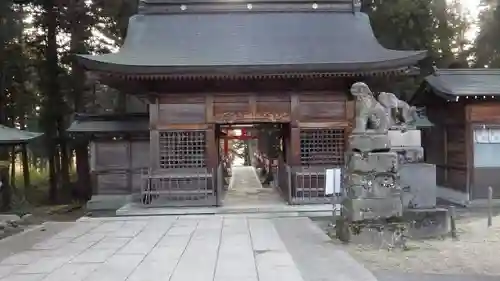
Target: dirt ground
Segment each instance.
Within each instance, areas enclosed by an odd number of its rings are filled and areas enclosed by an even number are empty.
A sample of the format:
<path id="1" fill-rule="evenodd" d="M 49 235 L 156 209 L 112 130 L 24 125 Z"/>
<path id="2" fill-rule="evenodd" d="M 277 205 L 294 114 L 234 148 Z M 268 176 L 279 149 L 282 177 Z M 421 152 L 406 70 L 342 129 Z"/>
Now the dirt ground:
<path id="1" fill-rule="evenodd" d="M 85 209 L 80 205 L 60 205 L 56 206 L 48 206 L 31 208 L 22 212 L 16 212 L 20 214 L 28 213 L 32 215 L 27 219 L 22 219 L 18 221 L 5 221 L 0 228 L 0 240 L 7 238 L 47 222 L 73 222 L 86 214 Z"/>
<path id="2" fill-rule="evenodd" d="M 447 237 L 438 239 L 416 240 L 408 240 L 408 251 L 400 248 L 389 250 L 387 244 L 383 245 L 379 240 L 371 238 L 374 243 L 353 243 L 345 245 L 336 240 L 333 242 L 338 244 L 369 269 L 373 271 L 388 270 L 412 273 L 425 273 L 481 275 L 494 275 L 500 277 L 500 260 L 497 256 L 500 252 L 500 216 L 493 217 L 493 227 L 488 227 L 484 211 L 471 212 L 462 211 L 457 222 L 458 240 Z M 363 234 L 367 236 L 377 234 Z"/>

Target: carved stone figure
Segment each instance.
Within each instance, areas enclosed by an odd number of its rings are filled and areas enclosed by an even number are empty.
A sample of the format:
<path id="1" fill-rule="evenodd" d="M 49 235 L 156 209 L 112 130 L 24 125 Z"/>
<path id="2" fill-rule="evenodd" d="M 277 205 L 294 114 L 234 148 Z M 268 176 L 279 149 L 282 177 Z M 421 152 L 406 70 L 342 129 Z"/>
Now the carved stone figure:
<path id="1" fill-rule="evenodd" d="M 408 126 L 413 124 L 416 120 L 416 108 L 408 105 L 407 103 L 397 98 L 395 94 L 387 92 L 381 92 L 378 97 L 378 101 L 384 108 L 389 121 L 389 125 L 392 129 L 395 126 L 400 126 L 400 128 L 404 130 Z"/>
<path id="2" fill-rule="evenodd" d="M 400 188 L 398 172 L 398 153 L 390 151 L 391 145 L 388 130 L 391 125 L 385 108 L 374 97 L 366 83 L 358 82 L 351 87 L 351 92 L 356 98 L 355 127 L 348 141 L 348 148 L 346 154 L 346 161 L 344 181 L 344 188 L 343 213 L 338 224 L 339 228 L 337 233 L 340 239 L 344 241 L 350 238 L 343 237 L 350 231 L 345 229 L 351 222 L 368 221 L 402 216 L 402 206 L 400 196 Z"/>
<path id="3" fill-rule="evenodd" d="M 376 100 L 368 86 L 362 82 L 357 82 L 352 85 L 351 90 L 352 95 L 356 98 L 355 113 L 355 127 L 352 132 L 370 132 L 385 133 L 389 128 L 390 124 L 384 107 Z"/>

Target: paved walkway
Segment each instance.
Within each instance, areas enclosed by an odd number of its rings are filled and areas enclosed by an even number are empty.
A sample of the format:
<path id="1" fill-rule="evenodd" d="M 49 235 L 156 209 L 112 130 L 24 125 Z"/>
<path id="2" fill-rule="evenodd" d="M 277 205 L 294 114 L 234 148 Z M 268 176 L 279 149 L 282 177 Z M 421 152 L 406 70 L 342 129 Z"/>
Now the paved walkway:
<path id="1" fill-rule="evenodd" d="M 73 226 L 41 242 L 35 244 L 29 249 L 3 259 L 0 263 L 0 281 L 9 281 L 95 280 L 104 281 L 164 281 L 273 281 L 277 280 L 298 281 L 375 281 L 375 277 L 347 254 L 331 243 L 318 227 L 307 218 L 256 219 L 238 215 L 204 216 L 109 218 L 84 219 Z"/>
<path id="2" fill-rule="evenodd" d="M 285 205 L 284 201 L 277 190 L 273 188 L 263 188 L 261 183 L 257 175 L 254 167 L 250 166 L 232 166 L 232 175 L 229 187 L 223 202 L 225 206 L 258 205 L 281 204 Z"/>

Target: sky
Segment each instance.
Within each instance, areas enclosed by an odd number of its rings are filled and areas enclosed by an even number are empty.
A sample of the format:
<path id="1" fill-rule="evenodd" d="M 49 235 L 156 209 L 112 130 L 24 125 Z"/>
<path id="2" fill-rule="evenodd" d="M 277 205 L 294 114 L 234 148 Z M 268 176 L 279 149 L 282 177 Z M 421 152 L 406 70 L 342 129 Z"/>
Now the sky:
<path id="1" fill-rule="evenodd" d="M 477 20 L 478 15 L 480 11 L 480 1 L 482 0 L 460 0 L 460 2 L 465 10 L 465 12 L 469 13 L 473 21 Z M 475 39 L 476 35 L 478 31 L 478 27 L 474 24 L 473 23 L 466 35 L 467 39 Z"/>

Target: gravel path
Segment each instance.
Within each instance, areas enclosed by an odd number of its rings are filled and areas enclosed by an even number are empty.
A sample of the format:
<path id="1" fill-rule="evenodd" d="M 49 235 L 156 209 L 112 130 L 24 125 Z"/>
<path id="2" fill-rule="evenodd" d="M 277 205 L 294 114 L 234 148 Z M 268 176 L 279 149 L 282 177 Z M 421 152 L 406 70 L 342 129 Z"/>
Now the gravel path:
<path id="1" fill-rule="evenodd" d="M 459 240 L 455 241 L 450 238 L 420 241 L 408 241 L 410 249 L 406 251 L 399 249 L 388 251 L 387 248 L 379 249 L 373 246 L 357 245 L 351 244 L 342 246 L 369 269 L 373 271 L 386 270 L 396 270 L 401 272 L 418 273 L 458 274 L 473 275 L 498 275 L 500 279 L 500 260 L 498 256 L 500 252 L 500 216 L 493 218 L 493 227 L 488 228 L 486 219 L 482 218 L 474 220 L 458 220 Z"/>

